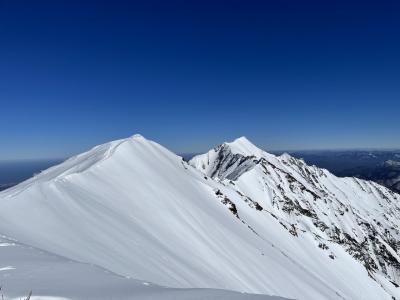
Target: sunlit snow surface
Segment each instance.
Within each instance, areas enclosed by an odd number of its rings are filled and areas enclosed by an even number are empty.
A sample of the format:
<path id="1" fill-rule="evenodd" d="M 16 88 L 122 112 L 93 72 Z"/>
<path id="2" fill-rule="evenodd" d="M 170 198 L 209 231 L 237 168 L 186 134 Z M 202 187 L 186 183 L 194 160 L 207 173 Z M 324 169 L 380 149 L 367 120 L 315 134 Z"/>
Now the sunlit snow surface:
<path id="1" fill-rule="evenodd" d="M 360 219 L 370 222 L 374 219 L 398 238 L 393 228 L 399 226 L 398 198 L 377 185 L 350 178 L 340 179 L 326 171 L 313 167 L 302 167 L 287 154 L 279 157 L 263 152 L 244 138 L 225 144 L 226 153 L 245 157 L 240 159 L 245 165 L 227 166 L 227 175 L 219 165 L 220 177 L 210 178 L 219 151 L 213 149 L 207 154 L 194 158 L 189 164 L 163 147 L 140 136 L 136 135 L 130 138 L 98 146 L 40 174 L 29 180 L 0 194 L 0 234 L 17 239 L 15 247 L 0 247 L 0 268 L 13 266 L 15 270 L 8 270 L 4 285 L 13 297 L 30 290 L 38 290 L 42 296 L 63 297 L 74 299 L 134 299 L 157 299 L 159 292 L 161 299 L 224 299 L 227 294 L 230 299 L 252 299 L 250 295 L 211 290 L 194 290 L 190 288 L 215 288 L 301 299 L 389 299 L 400 294 L 388 278 L 398 281 L 398 270 L 387 265 L 387 276 L 380 270 L 369 277 L 366 268 L 339 244 L 329 240 L 327 234 L 314 226 L 310 217 L 285 212 L 278 198 L 284 194 L 296 200 L 302 209 L 312 210 L 324 222 L 360 239 L 364 238 L 365 233 L 358 223 Z M 311 183 L 306 175 L 301 173 L 302 168 L 313 172 L 317 182 Z M 27 258 L 13 258 L 15 248 L 22 249 Z M 145 282 L 188 290 L 165 289 Z M 262 205 L 262 210 L 257 209 L 248 198 Z M 27 253 L 21 243 L 35 248 Z M 256 164 L 253 160 L 264 159 L 268 163 Z M 327 245 L 329 250 L 319 248 L 320 241 Z M 44 261 L 34 259 L 46 252 Z M 293 177 L 298 185 L 293 189 Z M 14 243 L 6 239 L 0 243 Z M 393 257 L 398 258 L 397 252 L 392 252 Z M 340 214 L 346 207 L 351 210 Z M 294 223 L 296 235 L 291 229 Z M 316 201 L 312 193 L 319 197 Z"/>
<path id="2" fill-rule="evenodd" d="M 32 292 L 31 300 L 64 300 L 75 299 L 79 300 L 100 299 L 108 300 L 113 299 L 133 299 L 156 300 L 160 299 L 195 300 L 205 299 L 270 300 L 279 300 L 284 298 L 238 293 L 222 290 L 200 289 L 177 289 L 161 287 L 157 285 L 120 276 L 97 266 L 77 262 L 31 247 L 12 242 L 8 247 L 0 248 L 0 281 L 2 285 L 2 291 L 7 299 L 13 299 L 18 300 Z M 2 262 L 8 262 L 14 267 L 1 267 Z M 3 243 L 8 240 L 3 237 L 0 241 Z"/>

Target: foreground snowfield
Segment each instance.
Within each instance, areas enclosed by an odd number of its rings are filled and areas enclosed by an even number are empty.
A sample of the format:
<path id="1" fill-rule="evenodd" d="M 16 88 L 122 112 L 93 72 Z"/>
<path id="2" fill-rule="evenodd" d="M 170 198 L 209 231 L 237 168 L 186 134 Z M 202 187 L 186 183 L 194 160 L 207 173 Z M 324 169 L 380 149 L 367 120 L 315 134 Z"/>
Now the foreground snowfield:
<path id="1" fill-rule="evenodd" d="M 223 290 L 201 289 L 177 289 L 162 287 L 157 285 L 120 276 L 97 266 L 76 262 L 17 242 L 0 236 L 0 281 L 3 287 L 3 293 L 10 299 L 20 299 L 27 296 L 30 290 L 33 290 L 32 300 L 65 300 L 74 299 L 79 300 L 102 299 L 106 300 L 117 299 L 125 300 L 132 299 L 156 300 L 160 299 L 173 300 L 229 299 L 238 300 L 286 300 L 282 298 L 238 293 Z"/>
<path id="2" fill-rule="evenodd" d="M 17 240 L 23 256 L 13 258 L 11 247 L 0 247 L 0 267 L 18 267 L 0 272 L 0 276 L 11 295 L 20 296 L 28 289 L 41 290 L 43 295 L 80 299 L 136 299 L 181 299 L 237 299 L 250 299 L 255 296 L 211 290 L 195 290 L 191 288 L 214 288 L 281 296 L 296 299 L 400 299 L 399 284 L 400 260 L 397 251 L 399 236 L 399 196 L 376 184 L 350 178 L 340 179 L 324 170 L 309 166 L 287 155 L 277 157 L 260 150 L 244 138 L 220 146 L 206 154 L 196 157 L 188 164 L 179 157 L 158 144 L 136 135 L 130 138 L 98 146 L 40 174 L 29 180 L 0 194 L 0 234 Z M 164 286 L 190 289 L 180 290 L 144 285 L 127 277 L 140 279 Z M 43 251 L 46 255 L 44 262 L 35 258 Z M 26 252 L 22 244 L 32 246 L 34 250 Z"/>

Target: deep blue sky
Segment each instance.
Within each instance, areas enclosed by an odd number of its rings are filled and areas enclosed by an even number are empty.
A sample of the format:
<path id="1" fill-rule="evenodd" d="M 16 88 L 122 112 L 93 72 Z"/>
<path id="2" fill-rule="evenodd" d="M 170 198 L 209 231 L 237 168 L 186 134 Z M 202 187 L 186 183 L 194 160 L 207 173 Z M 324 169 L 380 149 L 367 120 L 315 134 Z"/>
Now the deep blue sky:
<path id="1" fill-rule="evenodd" d="M 244 135 L 266 149 L 377 148 L 400 147 L 400 1 L 284 1 L 133 1 L 125 2 L 78 1 L 36 1 L 0 0 L 0 159 L 65 157 L 100 143 L 138 133 L 155 140 L 177 152 L 200 152 L 221 142 Z"/>

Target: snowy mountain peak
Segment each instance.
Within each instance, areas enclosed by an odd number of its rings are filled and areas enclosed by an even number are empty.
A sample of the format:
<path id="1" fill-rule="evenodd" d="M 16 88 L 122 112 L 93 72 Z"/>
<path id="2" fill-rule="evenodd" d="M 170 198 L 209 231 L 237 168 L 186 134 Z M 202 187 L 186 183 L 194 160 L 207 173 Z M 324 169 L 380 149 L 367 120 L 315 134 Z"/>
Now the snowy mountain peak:
<path id="1" fill-rule="evenodd" d="M 226 144 L 233 146 L 235 145 L 240 146 L 251 147 L 255 147 L 255 145 L 244 136 L 242 136 L 240 137 L 235 139 L 234 141 L 230 142 L 226 142 Z"/>
<path id="2" fill-rule="evenodd" d="M 191 160 L 190 164 L 209 176 L 237 191 L 251 207 L 268 212 L 297 239 L 305 238 L 309 234 L 314 238 L 319 248 L 328 251 L 338 246 L 348 253 L 365 268 L 371 278 L 378 282 L 386 290 L 390 290 L 394 287 L 382 285 L 381 276 L 389 280 L 397 288 L 400 282 L 400 261 L 399 250 L 400 227 L 397 220 L 400 210 L 398 203 L 400 197 L 389 190 L 375 183 L 354 178 L 338 178 L 327 171 L 314 166 L 308 166 L 304 161 L 293 157 L 286 153 L 280 156 L 275 156 L 259 149 L 255 146 L 239 139 L 238 142 L 226 143 L 202 155 L 198 155 Z M 329 256 L 332 260 L 336 260 L 336 252 L 330 252 Z"/>
<path id="3" fill-rule="evenodd" d="M 131 139 L 142 139 L 147 140 L 144 138 L 145 137 L 140 134 L 135 134 L 131 136 Z"/>
<path id="4" fill-rule="evenodd" d="M 282 154 L 279 156 L 283 159 L 287 160 L 292 158 L 292 156 L 286 152 Z"/>
<path id="5" fill-rule="evenodd" d="M 230 148 L 231 152 L 234 154 L 240 154 L 244 156 L 260 156 L 263 151 L 252 143 L 245 137 L 243 136 L 236 139 L 232 142 L 227 142 L 222 145 L 224 145 Z"/>
<path id="6" fill-rule="evenodd" d="M 261 159 L 269 161 L 276 161 L 277 157 L 264 151 L 253 144 L 245 137 L 241 137 L 231 142 L 226 142 L 212 149 L 207 153 L 195 156 L 190 160 L 189 164 L 198 169 L 208 176 L 220 179 L 235 179 L 245 172 L 253 168 L 257 163 L 257 161 Z"/>
<path id="7" fill-rule="evenodd" d="M 119 164 L 124 163 L 128 165 L 134 164 L 136 161 L 153 156 L 161 155 L 180 161 L 176 155 L 155 142 L 148 140 L 138 133 L 130 137 L 105 143 L 94 147 L 87 151 L 70 158 L 60 164 L 43 171 L 31 178 L 11 188 L 1 192 L 5 195 L 11 196 L 24 190 L 31 187 L 36 187 L 40 184 L 58 181 L 63 181 L 77 175 L 81 176 L 85 173 L 92 172 L 100 168 L 108 168 L 113 169 L 118 168 Z"/>

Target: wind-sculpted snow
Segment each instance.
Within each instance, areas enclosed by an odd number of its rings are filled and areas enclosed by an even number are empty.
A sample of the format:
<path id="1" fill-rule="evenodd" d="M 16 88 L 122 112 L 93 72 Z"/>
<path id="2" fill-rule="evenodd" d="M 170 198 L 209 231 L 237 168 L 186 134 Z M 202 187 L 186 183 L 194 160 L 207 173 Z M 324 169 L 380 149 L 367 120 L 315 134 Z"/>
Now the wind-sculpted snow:
<path id="1" fill-rule="evenodd" d="M 40 174 L 24 183 L 0 193 L 0 233 L 14 238 L 21 242 L 75 261 L 96 265 L 118 275 L 141 279 L 165 286 L 180 288 L 214 288 L 266 294 L 298 299 L 400 299 L 398 288 L 398 196 L 376 184 L 350 178 L 340 179 L 323 170 L 305 164 L 286 155 L 278 157 L 264 152 L 244 138 L 220 146 L 204 155 L 194 158 L 189 164 L 163 147 L 140 136 L 133 137 L 98 146 Z"/>

